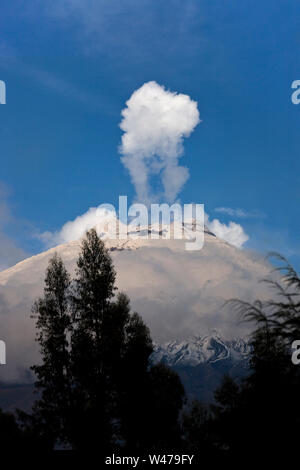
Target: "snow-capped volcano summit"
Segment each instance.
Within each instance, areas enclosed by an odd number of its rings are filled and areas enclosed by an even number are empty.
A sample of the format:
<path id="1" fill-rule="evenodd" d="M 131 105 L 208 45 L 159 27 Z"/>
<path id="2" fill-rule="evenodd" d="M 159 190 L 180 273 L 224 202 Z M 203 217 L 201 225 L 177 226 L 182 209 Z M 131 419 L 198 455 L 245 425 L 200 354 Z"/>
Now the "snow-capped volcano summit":
<path id="1" fill-rule="evenodd" d="M 202 355 L 211 359 L 226 354 L 228 345 L 219 341 L 214 345 L 218 348 L 212 352 L 212 341 L 205 340 L 202 335 L 216 327 L 224 337 L 239 336 L 244 333 L 244 326 L 239 326 L 235 314 L 228 309 L 223 308 L 224 301 L 234 297 L 250 300 L 268 297 L 267 287 L 258 281 L 268 276 L 270 269 L 269 264 L 259 256 L 236 248 L 221 240 L 208 230 L 204 228 L 204 245 L 201 250 L 189 251 L 185 249 L 186 240 L 194 227 L 181 227 L 185 232 L 185 238 L 174 240 L 155 225 L 133 228 L 134 236 L 127 239 L 118 239 L 106 238 L 105 243 L 111 253 L 117 274 L 117 287 L 129 295 L 133 310 L 139 312 L 149 327 L 154 341 L 160 344 L 170 342 L 164 354 L 169 353 L 172 348 L 188 361 L 197 356 L 200 361 Z M 35 323 L 30 317 L 31 307 L 34 299 L 42 293 L 45 272 L 50 258 L 56 252 L 61 256 L 69 272 L 73 276 L 80 247 L 80 240 L 62 244 L 27 259 L 0 273 L 0 338 L 6 342 L 7 350 L 7 365 L 0 368 L 0 381 L 31 381 L 29 367 L 38 360 L 38 346 L 35 340 Z M 184 341 L 194 335 L 200 335 L 203 343 L 192 342 L 183 348 L 176 341 Z M 168 229 L 171 235 L 176 227 L 172 223 Z M 158 237 L 154 239 L 144 236 L 150 232 Z M 101 226 L 96 226 L 98 233 L 102 230 Z"/>

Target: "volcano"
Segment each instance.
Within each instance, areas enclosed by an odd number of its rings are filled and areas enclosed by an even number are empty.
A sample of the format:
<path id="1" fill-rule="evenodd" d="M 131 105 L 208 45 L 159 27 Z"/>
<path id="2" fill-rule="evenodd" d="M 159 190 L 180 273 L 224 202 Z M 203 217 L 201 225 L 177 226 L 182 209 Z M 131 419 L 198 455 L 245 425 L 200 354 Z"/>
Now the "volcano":
<path id="1" fill-rule="evenodd" d="M 178 341 L 186 343 L 189 337 L 211 335 L 211 331 L 217 329 L 223 341 L 231 341 L 234 337 L 242 338 L 248 333 L 247 328 L 228 307 L 224 309 L 224 301 L 235 297 L 252 302 L 255 298 L 268 298 L 267 287 L 259 281 L 270 274 L 270 264 L 256 253 L 238 249 L 218 238 L 210 230 L 204 229 L 204 247 L 197 251 L 186 251 L 185 240 L 192 232 L 192 227 L 183 227 L 185 239 L 175 240 L 169 237 L 175 229 L 172 223 L 167 230 L 161 230 L 156 226 L 137 227 L 131 229 L 131 238 L 124 240 L 107 238 L 104 242 L 110 251 L 117 274 L 117 287 L 129 295 L 133 311 L 139 312 L 150 329 L 155 344 L 161 345 Z M 30 366 L 39 360 L 38 345 L 35 341 L 35 325 L 30 316 L 32 303 L 42 293 L 45 271 L 49 260 L 56 251 L 62 258 L 71 275 L 75 273 L 76 262 L 80 249 L 80 240 L 60 245 L 31 257 L 0 273 L 0 338 L 6 342 L 7 364 L 0 367 L 0 382 L 25 384 L 33 381 Z M 96 228 L 99 234 L 103 235 L 103 228 L 100 223 Z M 151 234 L 158 235 L 158 239 L 148 239 Z"/>

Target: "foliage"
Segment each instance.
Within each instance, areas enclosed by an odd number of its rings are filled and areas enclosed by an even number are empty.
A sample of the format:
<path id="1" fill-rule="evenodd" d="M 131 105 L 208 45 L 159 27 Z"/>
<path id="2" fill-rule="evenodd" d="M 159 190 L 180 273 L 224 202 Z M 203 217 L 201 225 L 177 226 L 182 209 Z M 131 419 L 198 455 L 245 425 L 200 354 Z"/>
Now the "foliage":
<path id="1" fill-rule="evenodd" d="M 113 449 L 149 450 L 180 441 L 180 435 L 178 419 L 184 396 L 184 390 L 176 373 L 161 364 L 151 367 L 149 360 L 153 347 L 149 330 L 138 313 L 131 313 L 129 299 L 124 293 L 116 293 L 115 281 L 116 274 L 108 251 L 94 230 L 90 230 L 83 241 L 78 261 L 75 279 L 71 280 L 61 259 L 56 255 L 51 259 L 46 273 L 44 295 L 34 303 L 33 315 L 36 320 L 37 337 L 40 347 L 42 363 L 32 368 L 37 377 L 36 388 L 40 396 L 35 402 L 32 414 L 19 413 L 24 429 L 44 442 L 47 448 L 64 447 L 84 451 L 97 451 L 105 455 Z"/>

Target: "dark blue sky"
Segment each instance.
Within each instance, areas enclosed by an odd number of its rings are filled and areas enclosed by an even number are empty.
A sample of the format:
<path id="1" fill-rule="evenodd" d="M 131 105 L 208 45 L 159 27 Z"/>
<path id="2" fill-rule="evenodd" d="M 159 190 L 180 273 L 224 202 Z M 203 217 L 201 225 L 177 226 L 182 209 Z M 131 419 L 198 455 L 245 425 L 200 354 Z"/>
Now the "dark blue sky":
<path id="1" fill-rule="evenodd" d="M 14 2 L 2 2 L 0 20 L 0 79 L 7 83 L 7 105 L 0 105 L 1 196 L 3 205 L 1 233 L 15 245 L 29 253 L 40 251 L 43 247 L 35 235 L 46 230 L 56 231 L 67 221 L 102 203 L 116 204 L 119 193 L 133 199 L 134 190 L 127 172 L 121 163 L 118 148 L 121 139 L 120 114 L 132 92 L 150 80 L 154 80 L 168 89 L 187 94 L 198 103 L 202 122 L 185 143 L 185 154 L 181 163 L 190 169 L 190 178 L 180 195 L 180 201 L 204 203 L 208 213 L 226 223 L 232 220 L 242 225 L 249 238 L 246 247 L 263 251 L 276 250 L 286 255 L 299 267 L 299 236 L 300 166 L 299 151 L 300 107 L 291 103 L 291 82 L 300 78 L 300 3 L 296 0 L 259 1 L 215 0 L 147 0 L 56 0 L 49 2 L 38 0 L 21 0 Z M 229 216 L 214 210 L 218 207 L 240 208 L 250 217 Z"/>

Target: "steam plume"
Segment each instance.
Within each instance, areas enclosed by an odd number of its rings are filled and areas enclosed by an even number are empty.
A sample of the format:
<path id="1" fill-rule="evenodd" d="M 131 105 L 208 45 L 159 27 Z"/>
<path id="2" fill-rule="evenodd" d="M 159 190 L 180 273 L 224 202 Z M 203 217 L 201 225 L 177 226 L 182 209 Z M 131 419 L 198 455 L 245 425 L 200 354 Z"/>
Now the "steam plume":
<path id="1" fill-rule="evenodd" d="M 200 121 L 197 103 L 187 95 L 169 91 L 155 82 L 151 80 L 134 92 L 126 104 L 126 108 L 122 110 L 122 119 L 120 126 L 124 132 L 120 148 L 121 158 L 124 165 L 128 170 L 135 188 L 138 202 L 148 203 L 154 202 L 159 198 L 152 195 L 150 185 L 150 179 L 152 175 L 158 175 L 161 179 L 163 190 L 163 198 L 168 202 L 173 202 L 189 177 L 189 172 L 187 168 L 179 165 L 179 160 L 183 153 L 183 139 L 189 136 Z"/>

